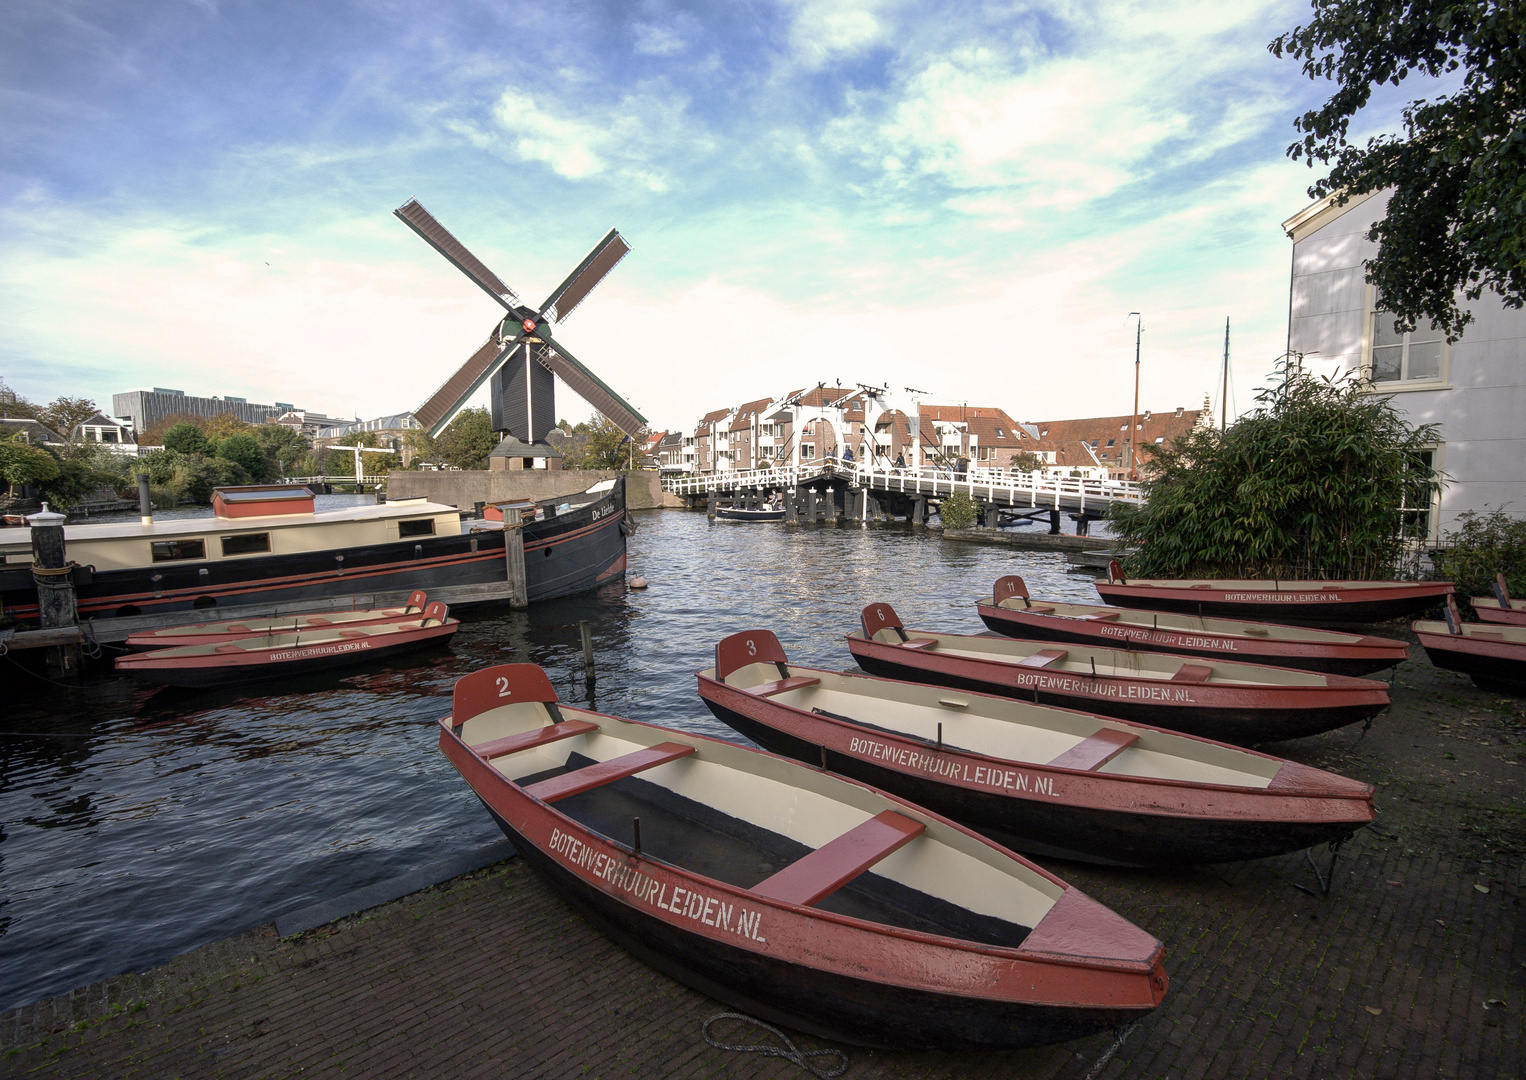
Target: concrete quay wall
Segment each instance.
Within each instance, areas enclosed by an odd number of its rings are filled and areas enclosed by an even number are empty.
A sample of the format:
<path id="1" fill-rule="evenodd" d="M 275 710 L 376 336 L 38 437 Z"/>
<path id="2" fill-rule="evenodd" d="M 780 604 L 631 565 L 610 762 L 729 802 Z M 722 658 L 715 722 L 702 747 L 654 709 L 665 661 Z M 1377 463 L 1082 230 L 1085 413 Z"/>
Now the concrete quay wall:
<path id="1" fill-rule="evenodd" d="M 545 500 L 578 493 L 605 479 L 626 475 L 627 508 L 634 510 L 684 506 L 682 500 L 661 490 L 658 472 L 653 471 L 619 472 L 612 470 L 468 470 L 427 471 L 399 470 L 388 473 L 387 489 L 389 500 L 423 497 L 435 502 L 470 510 L 477 502 L 493 502 L 517 499 Z"/>

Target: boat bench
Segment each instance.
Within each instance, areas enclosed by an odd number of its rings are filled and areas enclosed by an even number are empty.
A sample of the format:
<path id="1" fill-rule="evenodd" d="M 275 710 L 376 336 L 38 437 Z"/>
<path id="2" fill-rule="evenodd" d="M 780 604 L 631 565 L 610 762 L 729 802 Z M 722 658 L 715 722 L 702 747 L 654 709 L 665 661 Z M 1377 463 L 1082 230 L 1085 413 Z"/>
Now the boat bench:
<path id="1" fill-rule="evenodd" d="M 693 754 L 695 746 L 671 742 L 666 742 L 537 782 L 522 789 L 528 794 L 549 803 L 581 793 Z"/>
<path id="2" fill-rule="evenodd" d="M 1046 649 L 1035 653 L 1017 662 L 1017 666 L 1036 668 L 1047 667 L 1068 657 L 1068 650 L 1052 649 Z"/>
<path id="3" fill-rule="evenodd" d="M 1139 741 L 1139 735 L 1111 728 L 1103 728 L 1048 762 L 1048 766 L 1087 771 L 1096 770 Z"/>
<path id="4" fill-rule="evenodd" d="M 902 642 L 901 647 L 905 649 L 929 650 L 935 647 L 938 643 L 937 639 L 931 638 L 915 638 Z"/>
<path id="5" fill-rule="evenodd" d="M 744 688 L 747 693 L 761 697 L 769 697 L 792 690 L 799 689 L 819 684 L 821 679 L 813 677 L 796 677 L 792 676 L 759 684 L 752 687 Z"/>
<path id="6" fill-rule="evenodd" d="M 364 638 L 370 636 L 363 631 L 355 629 L 347 629 L 338 631 L 339 636 L 346 639 Z"/>
<path id="7" fill-rule="evenodd" d="M 808 854 L 754 886 L 750 891 L 763 897 L 804 906 L 814 905 L 851 881 L 925 831 L 925 825 L 892 811 L 884 811 Z"/>
<path id="8" fill-rule="evenodd" d="M 304 620 L 307 625 L 314 626 L 326 626 L 333 625 L 332 621 L 320 616 L 307 616 Z"/>
<path id="9" fill-rule="evenodd" d="M 251 632 L 249 626 L 241 623 L 231 623 L 225 628 L 229 632 Z"/>
<path id="10" fill-rule="evenodd" d="M 599 730 L 598 725 L 587 721 L 569 720 L 475 745 L 469 747 L 475 755 L 485 761 Z"/>
<path id="11" fill-rule="evenodd" d="M 1172 682 L 1205 683 L 1213 676 L 1212 668 L 1200 665 L 1184 664 L 1171 678 Z"/>
<path id="12" fill-rule="evenodd" d="M 1117 621 L 1122 613 L 1114 611 L 1104 611 L 1102 612 L 1094 612 L 1082 617 L 1085 621 Z"/>
<path id="13" fill-rule="evenodd" d="M 1466 635 L 1470 639 L 1484 640 L 1494 642 L 1501 642 L 1505 641 L 1504 633 L 1491 631 L 1474 631 Z"/>
<path id="14" fill-rule="evenodd" d="M 219 653 L 242 653 L 247 651 L 237 645 L 229 644 L 222 644 L 215 647 L 215 651 Z"/>

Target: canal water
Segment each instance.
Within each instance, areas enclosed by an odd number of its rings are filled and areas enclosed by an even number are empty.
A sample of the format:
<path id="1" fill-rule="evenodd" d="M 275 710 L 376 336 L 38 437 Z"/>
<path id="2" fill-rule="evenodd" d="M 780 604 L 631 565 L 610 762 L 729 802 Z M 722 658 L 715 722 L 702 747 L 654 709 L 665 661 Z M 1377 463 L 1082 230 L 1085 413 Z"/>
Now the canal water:
<path id="1" fill-rule="evenodd" d="M 695 692 L 695 672 L 712 663 L 715 641 L 740 629 L 771 628 L 794 662 L 842 670 L 853 662 L 841 640 L 870 602 L 892 602 L 908 626 L 972 633 L 983 629 L 972 604 L 1003 573 L 1022 573 L 1035 595 L 1095 601 L 1091 577 L 1066 573 L 1062 555 L 943 541 L 936 532 L 908 526 L 788 526 L 773 523 L 709 522 L 703 514 L 662 511 L 636 515 L 629 571 L 649 578 L 646 591 L 627 591 L 623 584 L 521 611 L 468 610 L 451 645 L 396 661 L 288 683 L 195 693 L 146 687 L 105 674 L 84 688 L 50 685 L 0 659 L 4 706 L 0 729 L 0 1010 L 21 1005 L 115 974 L 143 971 L 185 951 L 500 838 L 496 826 L 436 748 L 435 720 L 447 712 L 454 679 L 489 664 L 530 661 L 545 666 L 565 700 L 586 704 L 578 622 L 591 622 L 599 672 L 592 703 L 601 711 L 736 739 L 709 714 Z"/>

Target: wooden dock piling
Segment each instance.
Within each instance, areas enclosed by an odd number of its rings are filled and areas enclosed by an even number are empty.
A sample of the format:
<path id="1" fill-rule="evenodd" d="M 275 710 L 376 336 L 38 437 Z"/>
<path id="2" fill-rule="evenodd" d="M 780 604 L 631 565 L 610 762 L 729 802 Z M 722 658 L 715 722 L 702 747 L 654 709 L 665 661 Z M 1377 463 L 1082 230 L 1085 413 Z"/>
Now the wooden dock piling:
<path id="1" fill-rule="evenodd" d="M 523 541 L 523 525 L 521 508 L 510 506 L 503 509 L 504 518 L 503 525 L 507 580 L 509 585 L 508 601 L 511 608 L 524 608 L 528 606 L 527 582 Z"/>
<path id="2" fill-rule="evenodd" d="M 29 516 L 33 560 L 32 571 L 38 597 L 40 627 L 45 630 L 78 628 L 77 598 L 72 577 L 74 568 L 67 562 L 64 529 L 65 515 L 49 511 L 45 501 L 42 512 Z M 80 666 L 80 646 L 74 642 L 50 646 L 47 658 L 49 673 L 59 676 L 77 676 Z"/>

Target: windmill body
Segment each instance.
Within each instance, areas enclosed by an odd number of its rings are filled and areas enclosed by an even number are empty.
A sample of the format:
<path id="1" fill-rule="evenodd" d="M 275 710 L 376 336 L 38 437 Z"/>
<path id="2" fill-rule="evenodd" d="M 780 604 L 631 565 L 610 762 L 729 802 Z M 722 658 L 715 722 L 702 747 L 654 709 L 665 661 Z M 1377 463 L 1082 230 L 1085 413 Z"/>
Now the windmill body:
<path id="1" fill-rule="evenodd" d="M 544 441 L 555 422 L 555 376 L 562 380 L 625 433 L 634 437 L 646 420 L 553 337 L 554 331 L 631 248 L 614 228 L 610 230 L 538 309 L 530 307 L 419 204 L 412 200 L 393 213 L 500 304 L 507 312 L 482 345 L 414 414 L 431 435 L 439 435 L 484 383 L 489 383 L 492 427 L 500 436 L 526 445 L 522 457 L 559 457 Z"/>

